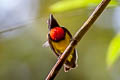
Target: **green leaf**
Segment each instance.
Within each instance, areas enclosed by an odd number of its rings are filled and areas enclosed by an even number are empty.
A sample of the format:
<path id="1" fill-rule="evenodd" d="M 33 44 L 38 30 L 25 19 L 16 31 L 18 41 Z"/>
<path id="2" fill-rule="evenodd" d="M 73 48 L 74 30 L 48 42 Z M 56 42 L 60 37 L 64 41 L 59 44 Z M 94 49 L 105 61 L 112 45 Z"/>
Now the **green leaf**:
<path id="1" fill-rule="evenodd" d="M 80 8 L 89 7 L 93 7 L 97 5 L 102 1 L 100 0 L 61 0 L 63 1 L 58 1 L 58 2 L 50 6 L 50 11 L 53 12 L 62 12 L 76 9 Z M 113 0 L 110 2 L 110 6 L 114 6 L 118 5 L 117 1 Z"/>
<path id="2" fill-rule="evenodd" d="M 120 34 L 118 34 L 111 42 L 108 49 L 107 58 L 107 63 L 108 67 L 111 67 L 118 59 L 120 55 Z"/>

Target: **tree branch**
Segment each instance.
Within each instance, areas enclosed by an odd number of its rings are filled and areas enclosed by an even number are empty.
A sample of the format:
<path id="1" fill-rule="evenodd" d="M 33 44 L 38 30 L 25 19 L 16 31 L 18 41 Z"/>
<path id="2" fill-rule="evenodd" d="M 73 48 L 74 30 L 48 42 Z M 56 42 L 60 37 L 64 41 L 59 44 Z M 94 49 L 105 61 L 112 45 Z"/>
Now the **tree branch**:
<path id="1" fill-rule="evenodd" d="M 84 35 L 88 30 L 91 26 L 93 24 L 103 11 L 111 0 L 103 0 L 96 8 L 91 15 L 87 20 L 82 26 L 76 33 L 73 38 L 73 39 L 69 45 L 59 59 L 51 70 L 47 77 L 46 76 L 46 80 L 53 80 L 56 76 L 60 70 L 65 61 L 70 54 L 71 50 L 73 50 L 80 40 L 81 40 Z"/>

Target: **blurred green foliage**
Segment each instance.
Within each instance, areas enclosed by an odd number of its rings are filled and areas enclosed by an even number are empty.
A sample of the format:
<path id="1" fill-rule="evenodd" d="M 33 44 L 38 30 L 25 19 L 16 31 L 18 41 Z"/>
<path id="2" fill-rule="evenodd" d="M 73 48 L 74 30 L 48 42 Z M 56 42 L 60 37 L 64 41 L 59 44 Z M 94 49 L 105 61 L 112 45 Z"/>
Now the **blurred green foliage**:
<path id="1" fill-rule="evenodd" d="M 112 65 L 113 64 L 117 61 L 120 55 L 120 34 L 119 34 L 114 38 L 113 39 L 110 44 L 108 50 L 108 51 L 107 55 L 108 53 L 107 58 L 107 63 L 108 67 L 111 67 Z"/>
<path id="2" fill-rule="evenodd" d="M 0 34 L 0 80 L 44 80 L 50 70 L 55 63 L 57 59 L 55 55 L 53 53 L 50 48 L 43 48 L 42 45 L 47 39 L 46 35 L 47 35 L 48 31 L 48 27 L 47 23 L 46 23 L 53 8 L 49 7 L 52 5 L 57 8 L 57 6 L 65 6 L 60 10 L 57 12 L 62 12 L 64 13 L 59 13 L 53 14 L 59 23 L 60 25 L 65 27 L 73 34 L 77 31 L 84 22 L 89 16 L 93 10 L 93 8 L 91 9 L 90 10 L 89 6 L 98 4 L 98 1 L 101 1 L 99 0 L 94 0 L 94 4 L 92 4 L 92 0 L 88 1 L 90 4 L 87 3 L 87 2 L 82 5 L 77 6 L 78 4 L 74 8 L 73 3 L 78 3 L 76 1 L 68 0 L 62 2 L 66 2 L 67 3 L 63 5 L 63 3 L 59 5 L 54 6 L 53 2 L 54 3 L 56 4 L 60 2 L 57 0 L 40 0 L 38 14 L 39 19 L 34 21 L 35 22 L 21 26 L 25 28 L 22 28 Z M 77 68 L 66 73 L 61 69 L 60 73 L 57 75 L 56 80 L 120 80 L 120 78 L 117 77 L 113 78 L 114 75 L 113 72 L 109 72 L 107 69 L 106 62 L 106 57 L 109 55 L 106 55 L 107 51 L 107 49 L 111 40 L 114 36 L 116 34 L 114 28 L 115 27 L 111 24 L 114 24 L 113 19 L 114 15 L 113 17 L 115 6 L 114 8 L 110 8 L 105 10 L 104 12 L 95 23 L 89 31 L 85 35 L 77 46 L 78 54 L 78 66 Z M 82 3 L 88 0 L 78 0 Z M 113 5 L 116 5 L 117 3 L 113 1 Z M 120 56 L 116 53 L 113 53 L 117 55 L 117 57 Z M 70 6 L 69 10 L 66 9 Z M 76 9 L 77 7 L 81 8 L 80 9 Z M 80 7 L 78 6 L 83 6 L 84 7 Z M 30 11 L 31 15 L 32 11 Z M 2 26 L 1 22 L 0 26 Z M 70 3 L 71 5 L 67 4 Z M 115 70 L 118 71 L 119 69 Z M 74 2 L 72 3 L 70 1 Z M 66 6 L 69 5 L 68 7 Z M 61 10 L 63 9 L 64 11 Z M 12 33 L 13 35 L 10 34 Z"/>
<path id="3" fill-rule="evenodd" d="M 89 7 L 93 7 L 97 5 L 102 1 L 100 0 L 61 0 L 63 1 L 59 1 L 54 4 L 50 6 L 50 9 L 51 11 L 56 13 L 57 12 L 62 12 L 76 9 L 80 8 Z M 119 3 L 115 0 L 112 0 L 109 5 L 110 6 L 117 6 L 118 4 Z"/>

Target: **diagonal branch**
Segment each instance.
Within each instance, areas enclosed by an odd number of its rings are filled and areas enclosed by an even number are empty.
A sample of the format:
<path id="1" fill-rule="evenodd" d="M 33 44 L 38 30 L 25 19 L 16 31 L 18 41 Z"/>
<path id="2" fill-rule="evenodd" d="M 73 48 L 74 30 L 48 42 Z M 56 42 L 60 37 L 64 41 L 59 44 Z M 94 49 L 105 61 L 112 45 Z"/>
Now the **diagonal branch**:
<path id="1" fill-rule="evenodd" d="M 111 0 L 102 0 L 102 1 L 96 8 L 91 15 L 87 20 L 82 26 L 76 33 L 73 38 L 73 39 L 69 45 L 59 59 L 51 70 L 47 77 L 46 76 L 46 80 L 53 80 L 56 76 L 60 70 L 65 61 L 70 54 L 71 50 L 73 50 L 78 43 L 82 38 L 91 26 L 93 24 L 103 11 Z"/>

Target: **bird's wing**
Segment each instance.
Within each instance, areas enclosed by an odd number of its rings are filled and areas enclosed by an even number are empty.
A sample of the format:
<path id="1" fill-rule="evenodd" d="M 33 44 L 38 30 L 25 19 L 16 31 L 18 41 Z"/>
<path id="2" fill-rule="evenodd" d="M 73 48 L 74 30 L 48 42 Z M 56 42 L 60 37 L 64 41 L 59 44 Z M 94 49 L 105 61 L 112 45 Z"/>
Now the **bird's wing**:
<path id="1" fill-rule="evenodd" d="M 64 27 L 62 27 L 69 35 L 72 40 L 72 36 L 70 32 Z"/>
<path id="2" fill-rule="evenodd" d="M 55 50 L 53 46 L 51 41 L 53 41 L 49 39 L 51 39 L 49 33 L 48 35 L 48 42 L 50 47 L 58 58 L 59 56 L 59 55 Z"/>

